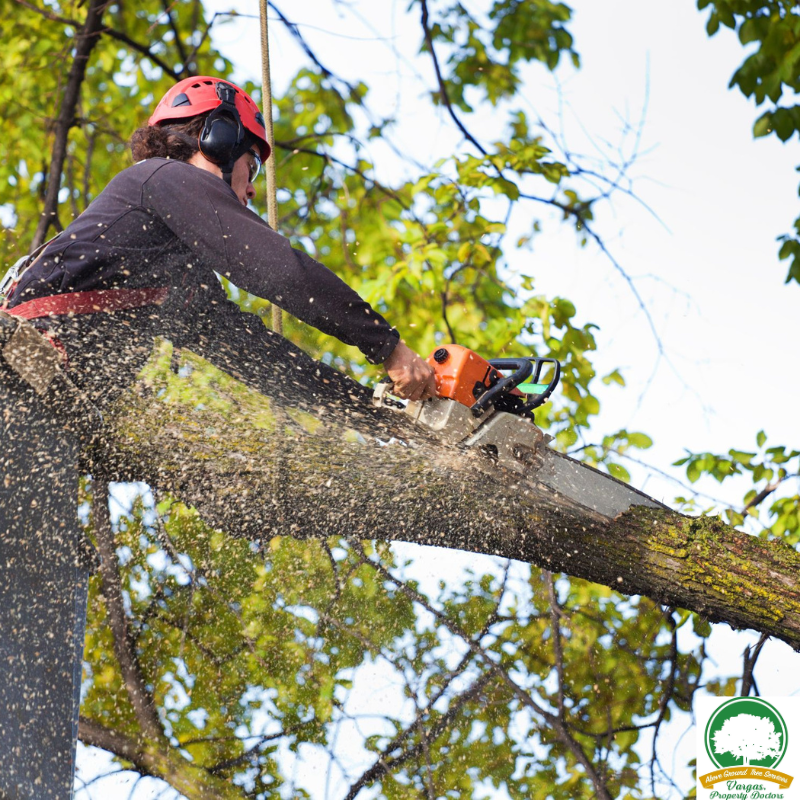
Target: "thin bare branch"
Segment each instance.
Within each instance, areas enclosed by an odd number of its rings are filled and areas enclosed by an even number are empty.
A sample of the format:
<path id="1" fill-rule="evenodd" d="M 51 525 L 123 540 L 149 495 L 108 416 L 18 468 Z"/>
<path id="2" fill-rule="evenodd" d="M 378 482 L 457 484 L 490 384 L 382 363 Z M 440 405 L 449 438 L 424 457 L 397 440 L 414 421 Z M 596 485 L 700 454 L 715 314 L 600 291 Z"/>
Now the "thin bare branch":
<path id="1" fill-rule="evenodd" d="M 662 611 L 665 620 L 672 631 L 669 654 L 670 668 L 660 702 L 658 716 L 654 724 L 650 769 L 651 792 L 656 796 L 655 785 L 655 766 L 658 762 L 657 749 L 657 739 L 661 726 L 665 719 L 667 710 L 674 693 L 678 669 L 677 627 L 670 611 L 666 609 Z"/>
<path id="2" fill-rule="evenodd" d="M 324 152 L 317 151 L 312 148 L 300 147 L 295 146 L 289 142 L 283 142 L 275 140 L 276 147 L 293 153 L 303 153 L 317 157 L 331 163 L 335 163 L 347 170 L 357 175 L 383 193 L 400 203 L 403 208 L 408 210 L 409 206 L 403 199 L 392 190 L 384 186 L 374 179 L 368 176 L 356 166 L 348 164 L 334 156 Z"/>
<path id="3" fill-rule="evenodd" d="M 658 353 L 656 368 L 660 359 L 666 357 L 663 344 L 651 315 L 632 279 L 611 253 L 600 236 L 589 226 L 584 214 L 589 204 L 574 206 L 559 202 L 554 198 L 544 198 L 520 192 L 519 197 L 550 205 L 560 209 L 567 216 L 574 218 L 579 227 L 593 240 L 615 269 L 624 279 L 643 313 L 655 340 Z M 436 53 L 430 28 L 427 0 L 420 0 L 422 12 L 421 19 L 426 45 L 432 59 L 442 100 L 450 116 L 468 141 L 473 145 L 486 157 L 488 152 L 469 131 L 453 109 L 447 90 Z M 499 176 L 505 179 L 503 169 L 493 165 Z M 647 385 L 653 380 L 652 375 Z"/>
<path id="4" fill-rule="evenodd" d="M 755 507 L 765 500 L 772 493 L 789 477 L 795 477 L 793 476 L 787 476 L 776 481 L 772 482 L 767 485 L 752 498 L 743 508 L 743 512 L 746 512 L 750 509 Z"/>
<path id="5" fill-rule="evenodd" d="M 398 749 L 416 730 L 417 720 L 404 730 L 388 744 L 383 753 L 376 763 L 361 775 L 351 786 L 344 800 L 353 800 L 363 788 L 401 765 L 421 752 L 424 746 L 423 740 L 403 751 L 394 758 L 387 758 L 390 754 Z M 444 732 L 454 720 L 465 704 L 477 697 L 492 678 L 491 672 L 487 672 L 475 681 L 468 690 L 459 695 L 457 699 L 453 701 L 447 711 L 428 729 L 427 740 L 432 741 Z"/>
<path id="6" fill-rule="evenodd" d="M 94 495 L 93 509 L 94 527 L 101 564 L 100 571 L 103 582 L 103 589 L 113 641 L 115 655 L 119 664 L 124 684 L 138 723 L 145 738 L 154 742 L 163 741 L 165 737 L 152 696 L 148 690 L 135 652 L 131 643 L 130 631 L 122 597 L 122 590 L 108 507 L 108 483 L 96 479 L 93 486 Z"/>
<path id="7" fill-rule="evenodd" d="M 756 645 L 752 648 L 748 645 L 743 652 L 743 659 L 744 665 L 741 690 L 740 692 L 741 696 L 748 696 L 753 688 L 757 697 L 758 692 L 753 673 L 757 661 L 764 645 L 769 638 L 766 634 L 762 634 L 759 639 Z"/>
<path id="8" fill-rule="evenodd" d="M 91 202 L 90 193 L 90 181 L 92 160 L 94 155 L 95 147 L 98 135 L 96 130 L 93 126 L 87 137 L 87 147 L 84 168 L 82 196 L 83 198 L 83 205 L 84 211 Z"/>
<path id="9" fill-rule="evenodd" d="M 273 2 L 268 2 L 268 6 L 275 12 L 280 20 L 302 49 L 325 77 L 332 78 L 341 83 L 349 89 L 351 93 L 354 92 L 354 87 L 346 81 L 338 77 L 322 64 L 319 58 L 311 48 L 303 36 L 297 25 L 291 22 Z"/>
<path id="10" fill-rule="evenodd" d="M 75 42 L 75 54 L 71 65 L 58 116 L 54 128 L 54 141 L 49 169 L 47 171 L 47 187 L 44 200 L 44 207 L 33 238 L 32 249 L 36 249 L 45 241 L 48 230 L 57 220 L 58 196 L 61 184 L 61 178 L 66 157 L 69 131 L 73 124 L 88 61 L 92 51 L 99 40 L 102 30 L 102 17 L 108 5 L 108 0 L 90 0 L 85 23 L 77 29 L 74 36 Z"/>
<path id="11" fill-rule="evenodd" d="M 105 27 L 102 32 L 122 42 L 138 52 L 144 55 L 168 74 L 173 80 L 177 81 L 184 77 L 188 76 L 185 62 L 182 70 L 178 72 L 159 56 L 153 52 L 151 48 L 144 44 L 137 42 L 123 32 L 109 27 Z"/>
<path id="12" fill-rule="evenodd" d="M 403 581 L 397 578 L 381 564 L 368 557 L 358 542 L 350 543 L 364 560 L 408 597 L 421 606 L 436 618 L 452 633 L 463 640 L 467 646 L 486 666 L 490 674 L 496 675 L 511 691 L 519 701 L 545 720 L 555 731 L 558 737 L 584 769 L 600 800 L 611 800 L 611 796 L 603 780 L 581 746 L 572 736 L 567 726 L 560 717 L 549 712 L 532 698 L 530 694 L 517 684 L 502 665 L 493 659 L 485 649 L 448 617 L 436 608 L 422 595 Z"/>
<path id="13" fill-rule="evenodd" d="M 54 21 L 77 28 L 81 27 L 82 23 L 77 20 L 61 16 L 47 9 L 39 7 L 25 0 L 14 0 L 17 4 L 35 12 L 39 14 L 50 21 Z"/>
<path id="14" fill-rule="evenodd" d="M 561 621 L 563 614 L 557 597 L 552 573 L 548 571 L 542 571 L 546 583 L 551 612 L 551 624 L 554 660 L 558 682 L 558 713 L 561 720 L 565 719 L 564 690 L 565 683 L 564 668 L 564 660 L 561 633 Z"/>
<path id="15" fill-rule="evenodd" d="M 284 730 L 274 734 L 262 735 L 256 743 L 239 756 L 225 760 L 209 768 L 208 772 L 213 775 L 217 775 L 229 769 L 233 769 L 246 763 L 261 751 L 266 744 L 289 735 L 302 726 L 296 726 L 292 729 Z"/>
<path id="16" fill-rule="evenodd" d="M 168 3 L 168 0 L 161 0 L 166 14 L 170 28 L 173 34 L 176 47 L 178 51 L 184 71 L 186 70 L 187 64 L 187 53 L 174 19 L 172 11 L 177 2 Z"/>
<path id="17" fill-rule="evenodd" d="M 478 149 L 483 156 L 488 155 L 487 151 L 468 130 L 453 109 L 446 87 L 436 53 L 429 24 L 429 16 L 427 0 L 420 0 L 422 13 L 421 20 L 425 41 L 433 62 L 441 98 L 450 116 L 468 141 Z"/>

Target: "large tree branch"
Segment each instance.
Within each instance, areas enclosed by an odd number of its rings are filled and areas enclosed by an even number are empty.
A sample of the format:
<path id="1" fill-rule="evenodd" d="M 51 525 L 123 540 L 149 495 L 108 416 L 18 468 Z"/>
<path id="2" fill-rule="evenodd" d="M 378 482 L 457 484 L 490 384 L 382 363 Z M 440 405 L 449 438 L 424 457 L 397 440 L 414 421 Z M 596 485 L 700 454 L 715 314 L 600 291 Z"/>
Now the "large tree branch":
<path id="1" fill-rule="evenodd" d="M 501 470 L 480 456 L 448 447 L 395 412 L 371 410 L 369 391 L 276 340 L 274 348 L 265 346 L 260 355 L 240 373 L 241 353 L 231 353 L 227 371 L 250 383 L 259 371 L 263 395 L 242 383 L 227 385 L 231 378 L 196 357 L 185 356 L 185 364 L 206 373 L 209 396 L 189 400 L 197 384 L 171 371 L 153 373 L 118 404 L 95 457 L 100 458 L 123 479 L 146 480 L 196 506 L 211 524 L 240 535 L 264 538 L 280 534 L 395 539 L 510 557 L 609 586 L 627 594 L 643 594 L 667 605 L 693 610 L 713 621 L 724 621 L 736 628 L 752 628 L 800 647 L 800 554 L 780 541 L 768 542 L 739 532 L 714 518 L 688 518 L 671 511 L 638 506 L 612 519 L 557 495 L 537 481 L 534 467 L 526 478 Z M 398 439 L 412 446 L 382 444 Z"/>
<path id="2" fill-rule="evenodd" d="M 132 763 L 143 774 L 152 775 L 147 758 L 143 751 L 140 739 L 128 736 L 115 729 L 109 728 L 92 719 L 82 716 L 79 720 L 79 738 L 85 745 L 99 748 L 114 754 L 118 757 Z"/>

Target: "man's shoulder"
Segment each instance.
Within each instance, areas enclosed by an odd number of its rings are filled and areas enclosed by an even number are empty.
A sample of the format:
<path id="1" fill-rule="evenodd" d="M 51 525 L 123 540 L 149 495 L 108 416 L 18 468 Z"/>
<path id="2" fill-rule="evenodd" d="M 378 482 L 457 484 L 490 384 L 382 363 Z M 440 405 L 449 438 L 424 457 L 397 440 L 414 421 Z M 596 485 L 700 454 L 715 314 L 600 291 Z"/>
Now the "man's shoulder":
<path id="1" fill-rule="evenodd" d="M 191 165 L 166 158 L 153 158 L 140 161 L 124 169 L 115 175 L 108 185 L 107 189 L 129 191 L 137 187 L 143 187 L 153 179 L 160 183 L 163 178 L 171 180 L 180 173 L 174 171 L 176 167 L 183 172 L 182 168 L 186 170 L 192 169 Z"/>
<path id="2" fill-rule="evenodd" d="M 116 178 L 126 177 L 144 182 L 155 176 L 172 180 L 179 179 L 183 181 L 203 178 L 198 173 L 204 172 L 186 162 L 174 159 L 155 157 L 140 161 L 118 174 Z"/>
<path id="3" fill-rule="evenodd" d="M 235 194 L 222 178 L 184 161 L 159 157 L 155 157 L 138 162 L 121 173 L 116 178 L 126 177 L 152 190 L 163 192 L 164 191 L 194 192 L 206 196 L 210 199 L 220 195 Z"/>

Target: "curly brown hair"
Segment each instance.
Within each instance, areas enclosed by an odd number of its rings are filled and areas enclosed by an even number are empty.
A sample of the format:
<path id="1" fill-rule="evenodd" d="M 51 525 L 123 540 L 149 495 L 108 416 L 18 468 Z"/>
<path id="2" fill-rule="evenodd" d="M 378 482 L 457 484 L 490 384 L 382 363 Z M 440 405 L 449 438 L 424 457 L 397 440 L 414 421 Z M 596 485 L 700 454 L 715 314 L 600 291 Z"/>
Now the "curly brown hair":
<path id="1" fill-rule="evenodd" d="M 203 114 L 184 121 L 170 122 L 153 126 L 145 125 L 136 129 L 130 137 L 129 144 L 135 162 L 154 157 L 168 158 L 187 162 L 199 149 L 198 138 L 202 130 L 207 114 Z"/>

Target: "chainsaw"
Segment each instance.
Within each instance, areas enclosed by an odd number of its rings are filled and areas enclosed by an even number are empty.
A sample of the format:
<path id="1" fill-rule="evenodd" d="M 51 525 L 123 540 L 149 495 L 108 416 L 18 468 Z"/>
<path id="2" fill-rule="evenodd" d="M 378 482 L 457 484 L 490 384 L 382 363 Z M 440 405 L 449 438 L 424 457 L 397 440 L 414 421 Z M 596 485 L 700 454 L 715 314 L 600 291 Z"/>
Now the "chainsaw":
<path id="1" fill-rule="evenodd" d="M 428 429 L 445 443 L 478 452 L 495 464 L 544 485 L 552 491 L 611 519 L 634 505 L 666 507 L 648 496 L 609 475 L 551 449 L 548 445 L 552 438 L 535 425 L 534 410 L 550 398 L 560 379 L 561 367 L 557 359 L 537 357 L 486 359 L 465 347 L 451 344 L 437 348 L 427 360 L 435 372 L 438 397 L 423 401 L 402 401 L 391 395 L 392 383 L 378 383 L 373 392 L 373 405 L 391 408 L 408 416 L 414 423 Z"/>

